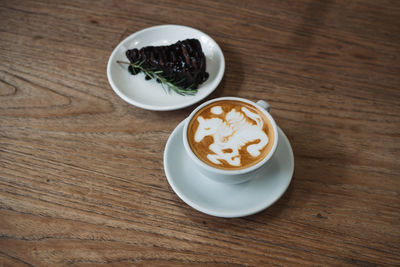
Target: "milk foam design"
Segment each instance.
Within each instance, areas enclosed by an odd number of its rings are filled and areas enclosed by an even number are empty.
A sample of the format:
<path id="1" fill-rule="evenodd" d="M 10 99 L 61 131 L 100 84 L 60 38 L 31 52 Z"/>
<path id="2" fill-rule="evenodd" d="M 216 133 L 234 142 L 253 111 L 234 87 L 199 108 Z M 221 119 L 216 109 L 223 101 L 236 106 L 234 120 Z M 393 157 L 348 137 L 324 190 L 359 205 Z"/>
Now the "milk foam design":
<path id="1" fill-rule="evenodd" d="M 234 108 L 227 113 L 224 119 L 219 118 L 222 116 L 217 116 L 213 118 L 206 119 L 201 116 L 197 118 L 199 125 L 195 134 L 195 142 L 201 142 L 205 136 L 211 136 L 213 139 L 213 143 L 208 147 L 213 153 L 208 154 L 207 157 L 210 161 L 216 164 L 222 164 L 219 160 L 224 160 L 232 166 L 241 166 L 241 159 L 239 154 L 239 150 L 250 142 L 258 140 L 260 142 L 246 146 L 247 151 L 251 156 L 256 157 L 260 155 L 260 151 L 268 144 L 269 138 L 263 130 L 263 119 L 257 114 L 252 112 L 245 107 L 241 107 L 241 113 Z M 218 106 L 214 106 L 211 110 L 212 114 L 219 115 L 223 113 L 222 107 Z M 251 121 L 255 121 L 254 125 Z"/>

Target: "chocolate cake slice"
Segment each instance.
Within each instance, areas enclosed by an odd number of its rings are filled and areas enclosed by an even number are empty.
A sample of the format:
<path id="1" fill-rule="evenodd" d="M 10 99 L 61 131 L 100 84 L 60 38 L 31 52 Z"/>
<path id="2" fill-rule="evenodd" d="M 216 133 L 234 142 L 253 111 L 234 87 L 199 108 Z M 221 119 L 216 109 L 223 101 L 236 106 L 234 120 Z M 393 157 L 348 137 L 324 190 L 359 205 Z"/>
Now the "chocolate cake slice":
<path id="1" fill-rule="evenodd" d="M 138 49 L 127 50 L 126 55 L 132 65 L 140 63 L 143 68 L 147 70 L 158 71 L 159 75 L 167 79 L 172 83 L 179 86 L 180 88 L 190 90 L 197 89 L 200 84 L 207 80 L 209 75 L 206 71 L 206 60 L 200 44 L 199 40 L 195 39 L 188 39 L 176 42 L 175 44 L 164 46 L 149 46 Z M 130 73 L 134 75 L 141 71 L 135 68 L 131 65 L 129 68 Z M 149 79 L 151 77 L 145 77 Z"/>

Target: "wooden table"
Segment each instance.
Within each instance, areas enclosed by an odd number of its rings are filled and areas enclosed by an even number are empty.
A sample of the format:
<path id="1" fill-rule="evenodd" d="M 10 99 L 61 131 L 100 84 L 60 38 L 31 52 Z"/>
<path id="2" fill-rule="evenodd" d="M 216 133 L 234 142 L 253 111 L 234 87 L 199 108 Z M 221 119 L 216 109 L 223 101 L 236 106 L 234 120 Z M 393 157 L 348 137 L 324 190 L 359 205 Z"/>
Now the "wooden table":
<path id="1" fill-rule="evenodd" d="M 288 1 L 86 1 L 22 1 L 0 1 L 0 266 L 102 266 L 110 263 L 115 266 L 138 265 L 202 266 L 206 264 L 221 266 L 303 265 L 360 265 L 365 266 L 400 265 L 400 1 L 351 0 L 319 1 L 310 0 Z M 111 52 L 122 39 L 143 28 L 162 24 L 186 25 L 204 31 L 219 43 L 225 55 L 226 69 L 223 81 L 209 99 L 221 96 L 240 96 L 251 100 L 264 99 L 270 102 L 273 115 L 291 142 L 295 157 L 295 172 L 291 185 L 279 201 L 264 211 L 248 217 L 229 219 L 206 215 L 188 206 L 173 192 L 166 179 L 163 166 L 163 152 L 170 133 L 197 105 L 174 111 L 160 112 L 144 110 L 126 103 L 113 92 L 107 80 L 106 65 Z"/>

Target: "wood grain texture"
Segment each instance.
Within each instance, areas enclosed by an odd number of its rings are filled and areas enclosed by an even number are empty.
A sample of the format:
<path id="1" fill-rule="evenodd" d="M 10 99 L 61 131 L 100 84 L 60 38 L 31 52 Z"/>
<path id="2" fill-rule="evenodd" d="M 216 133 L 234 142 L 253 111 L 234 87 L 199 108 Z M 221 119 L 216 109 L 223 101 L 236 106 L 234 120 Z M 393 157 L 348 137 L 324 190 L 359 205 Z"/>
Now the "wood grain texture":
<path id="1" fill-rule="evenodd" d="M 259 266 L 268 265 L 400 266 L 400 1 L 330 1 L 303 0 L 295 1 L 173 1 L 169 0 L 125 1 L 50 1 L 0 1 L 0 265 L 9 266 L 143 266 L 171 265 Z M 264 99 L 270 102 L 273 115 L 292 143 L 295 156 L 295 176 L 287 192 L 276 204 L 262 212 L 245 218 L 225 219 L 205 215 L 184 204 L 168 185 L 163 169 L 162 154 L 168 137 L 177 124 L 187 116 L 195 106 L 176 111 L 162 112 L 146 111 L 127 104 L 112 91 L 106 77 L 106 64 L 111 51 L 123 38 L 140 29 L 159 24 L 179 24 L 191 26 L 206 32 L 220 44 L 226 58 L 226 73 L 219 87 L 209 98 L 221 96 L 239 96 L 253 100 Z"/>

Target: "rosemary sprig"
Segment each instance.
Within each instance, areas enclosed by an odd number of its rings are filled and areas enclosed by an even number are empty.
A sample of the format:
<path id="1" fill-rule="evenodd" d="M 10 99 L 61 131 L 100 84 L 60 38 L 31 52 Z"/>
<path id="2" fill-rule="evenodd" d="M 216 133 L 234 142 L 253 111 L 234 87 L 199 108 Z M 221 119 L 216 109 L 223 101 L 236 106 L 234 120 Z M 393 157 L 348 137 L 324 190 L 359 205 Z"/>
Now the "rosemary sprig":
<path id="1" fill-rule="evenodd" d="M 183 82 L 183 80 L 177 81 L 172 80 L 174 79 L 169 79 L 161 74 L 163 74 L 163 70 L 147 69 L 142 66 L 144 62 L 138 62 L 132 63 L 124 61 L 117 60 L 117 63 L 122 64 L 127 64 L 133 67 L 133 73 L 135 74 L 141 71 L 147 76 L 160 82 L 164 89 L 165 89 L 164 84 L 170 90 L 172 90 L 181 95 L 194 95 L 197 93 L 197 89 L 186 89 L 178 85 Z M 136 73 L 137 70 L 141 70 L 137 72 Z"/>

